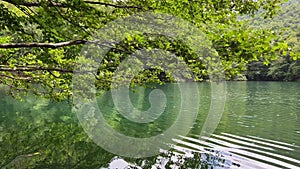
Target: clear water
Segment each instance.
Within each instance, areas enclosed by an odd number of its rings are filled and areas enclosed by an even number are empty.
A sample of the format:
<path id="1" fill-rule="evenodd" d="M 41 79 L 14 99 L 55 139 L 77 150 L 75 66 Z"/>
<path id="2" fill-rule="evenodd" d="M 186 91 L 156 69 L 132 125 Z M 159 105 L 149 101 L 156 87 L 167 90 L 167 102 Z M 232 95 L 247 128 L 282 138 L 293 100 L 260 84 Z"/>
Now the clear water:
<path id="1" fill-rule="evenodd" d="M 171 149 L 167 151 L 161 150 L 160 154 L 156 156 L 138 159 L 121 157 L 107 151 L 96 145 L 93 141 L 84 131 L 72 109 L 71 102 L 67 101 L 58 103 L 52 101 L 28 96 L 21 101 L 15 100 L 3 93 L 0 99 L 0 168 L 108 168 L 243 168 L 300 168 L 300 83 L 276 82 L 227 82 L 227 97 L 224 111 L 221 120 L 213 134 L 209 137 L 203 137 L 199 138 L 209 110 L 211 101 L 211 89 L 209 83 L 198 83 L 200 96 L 199 106 L 199 112 L 188 135 L 177 135 L 172 140 Z M 133 123 L 129 120 L 122 117 L 113 104 L 110 93 L 105 93 L 98 100 L 105 119 L 114 130 L 132 137 L 143 138 L 161 134 L 173 124 L 180 108 L 179 94 L 175 92 L 176 87 L 173 83 L 158 88 L 165 92 L 168 101 L 165 110 L 161 117 L 152 122 L 143 124 L 139 123 Z M 138 87 L 130 95 L 132 105 L 141 110 L 147 110 L 150 106 L 148 98 L 151 88 L 140 93 Z M 127 147 L 119 147 L 125 149 Z"/>

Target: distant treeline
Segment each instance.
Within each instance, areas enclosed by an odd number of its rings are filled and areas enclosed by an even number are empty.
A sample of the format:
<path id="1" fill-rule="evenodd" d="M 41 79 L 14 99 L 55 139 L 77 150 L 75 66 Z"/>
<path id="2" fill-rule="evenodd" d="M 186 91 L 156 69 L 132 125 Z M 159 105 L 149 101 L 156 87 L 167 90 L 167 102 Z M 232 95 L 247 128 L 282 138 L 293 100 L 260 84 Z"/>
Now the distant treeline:
<path id="1" fill-rule="evenodd" d="M 282 6 L 282 13 L 275 17 L 271 19 L 265 19 L 259 16 L 250 19 L 249 24 L 250 25 L 256 28 L 263 28 L 267 27 L 274 31 L 283 31 L 280 37 L 282 41 L 283 40 L 287 41 L 289 45 L 293 48 L 290 52 L 300 52 L 300 0 L 290 0 Z M 247 70 L 243 75 L 249 80 L 287 81 L 300 81 L 300 61 L 292 58 L 289 53 L 281 55 L 279 59 L 272 61 L 267 65 L 262 61 L 258 61 L 252 62 L 247 64 Z"/>

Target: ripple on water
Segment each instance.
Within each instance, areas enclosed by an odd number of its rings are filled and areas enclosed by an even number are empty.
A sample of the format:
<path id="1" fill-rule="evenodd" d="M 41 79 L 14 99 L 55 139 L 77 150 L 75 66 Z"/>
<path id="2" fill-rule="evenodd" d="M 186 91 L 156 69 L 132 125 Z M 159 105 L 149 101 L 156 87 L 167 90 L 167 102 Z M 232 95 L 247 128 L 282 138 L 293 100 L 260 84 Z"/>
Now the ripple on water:
<path id="1" fill-rule="evenodd" d="M 283 142 L 249 135 L 245 136 L 241 136 L 228 133 L 221 133 L 219 134 L 214 134 L 210 137 L 202 137 L 200 140 L 196 134 L 193 137 L 181 136 L 177 139 L 172 139 L 175 143 L 172 147 L 173 151 L 162 151 L 162 154 L 156 157 L 155 160 L 144 160 L 140 166 L 134 163 L 127 163 L 127 168 L 142 168 L 151 166 L 150 169 L 179 168 L 233 168 L 253 168 L 257 169 L 282 168 L 300 169 L 300 162 L 299 160 L 289 156 L 280 154 L 280 149 L 288 152 L 292 152 L 300 148 L 298 145 Z M 124 159 L 118 159 L 120 164 L 124 165 Z M 113 160 L 112 164 L 117 164 L 117 162 Z M 122 166 L 115 166 L 120 167 Z"/>

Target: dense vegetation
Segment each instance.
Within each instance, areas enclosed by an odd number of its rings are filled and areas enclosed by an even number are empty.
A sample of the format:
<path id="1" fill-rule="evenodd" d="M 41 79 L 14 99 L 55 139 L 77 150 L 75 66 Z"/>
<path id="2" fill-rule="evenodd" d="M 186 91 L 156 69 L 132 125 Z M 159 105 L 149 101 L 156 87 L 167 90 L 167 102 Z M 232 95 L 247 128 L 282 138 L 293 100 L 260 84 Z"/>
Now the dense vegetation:
<path id="1" fill-rule="evenodd" d="M 258 16 L 250 20 L 249 25 L 250 25 L 256 28 L 263 28 L 267 27 L 274 31 L 281 32 L 280 40 L 281 39 L 285 41 L 294 48 L 293 53 L 286 53 L 280 56 L 269 64 L 265 65 L 262 60 L 253 62 L 248 65 L 248 69 L 246 73 L 248 80 L 263 80 L 286 81 L 295 81 L 300 80 L 300 61 L 295 58 L 291 57 L 294 53 L 300 53 L 300 2 L 296 0 L 291 0 L 282 6 L 282 12 L 277 16 L 271 19 L 265 19 L 261 16 Z"/>
<path id="2" fill-rule="evenodd" d="M 238 19 L 237 16 L 246 15 L 254 15 L 258 10 L 263 10 L 262 15 L 267 18 L 274 16 L 280 11 L 280 5 L 285 0 L 269 1 L 262 0 L 256 1 L 211 1 L 207 0 L 199 1 L 175 1 L 171 0 L 161 1 L 130 1 L 122 2 L 73 0 L 69 1 L 30 1 L 6 0 L 1 2 L 0 7 L 1 14 L 0 19 L 1 36 L 0 41 L 0 63 L 1 79 L 0 83 L 8 86 L 12 95 L 29 92 L 61 100 L 72 96 L 71 87 L 73 70 L 80 53 L 83 44 L 91 43 L 96 32 L 114 19 L 146 11 L 157 13 L 164 12 L 185 19 L 200 28 L 212 43 L 211 47 L 217 51 L 221 59 L 227 79 L 231 79 L 245 70 L 248 62 L 258 60 L 268 63 L 283 54 L 292 51 L 283 40 L 278 38 L 277 32 L 271 31 L 267 28 L 263 29 L 254 29 Z M 170 39 L 164 36 L 153 35 L 146 32 L 141 32 L 128 36 L 119 43 L 110 42 L 112 48 L 102 60 L 102 66 L 95 73 L 98 89 L 108 89 L 112 76 L 118 65 L 129 55 L 142 48 L 147 49 L 159 48 L 176 54 L 176 56 L 187 63 L 195 75 L 195 81 L 201 81 L 207 79 L 209 74 L 205 57 L 195 51 L 178 39 Z M 160 67 L 145 71 L 140 78 L 153 82 L 172 81 L 168 74 L 164 77 Z M 144 80 L 137 81 L 145 84 Z"/>

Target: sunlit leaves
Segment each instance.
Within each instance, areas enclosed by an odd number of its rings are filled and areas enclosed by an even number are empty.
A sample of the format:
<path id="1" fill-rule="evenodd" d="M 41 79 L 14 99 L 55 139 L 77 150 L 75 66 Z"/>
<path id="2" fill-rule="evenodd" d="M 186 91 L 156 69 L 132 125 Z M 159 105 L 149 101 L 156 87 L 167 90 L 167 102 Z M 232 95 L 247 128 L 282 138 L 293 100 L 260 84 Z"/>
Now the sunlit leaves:
<path id="1" fill-rule="evenodd" d="M 271 1 L 267 0 L 226 1 L 218 0 L 202 0 L 198 1 L 176 0 L 136 0 L 114 3 L 110 1 L 105 1 L 108 5 L 90 4 L 80 0 L 63 1 L 59 0 L 53 1 L 41 0 L 36 7 L 27 7 L 23 5 L 11 5 L 16 7 L 9 9 L 0 3 L 2 21 L 0 27 L 5 29 L 0 32 L 3 37 L 1 43 L 25 42 L 35 42 L 54 43 L 77 39 L 92 39 L 95 32 L 114 19 L 149 10 L 153 12 L 167 13 L 184 19 L 192 23 L 205 33 L 219 54 L 226 74 L 229 79 L 242 72 L 249 61 L 256 60 L 263 60 L 267 63 L 277 58 L 278 54 L 285 52 L 291 54 L 294 59 L 299 55 L 294 51 L 287 51 L 288 47 L 281 41 L 277 40 L 277 34 L 261 29 L 256 30 L 245 26 L 245 23 L 238 20 L 237 15 L 253 15 L 259 10 L 263 10 L 264 16 L 271 17 L 279 11 L 279 4 L 286 0 Z M 2 49 L 1 67 L 15 69 L 3 73 L 6 77 L 1 82 L 15 89 L 21 89 L 25 92 L 29 89 L 35 89 L 33 93 L 40 94 L 60 100 L 72 96 L 71 89 L 72 71 L 74 67 L 82 46 L 74 46 L 57 49 L 36 48 L 32 49 Z M 97 80 L 96 87 L 100 89 L 109 89 L 110 83 L 116 69 L 123 60 L 129 55 L 140 49 L 162 49 L 173 53 L 190 67 L 194 74 L 197 81 L 208 79 L 208 73 L 204 58 L 197 58 L 193 50 L 181 41 L 162 36 L 138 34 L 140 35 L 130 35 L 114 46 L 103 59 L 102 63 L 95 76 Z M 160 83 L 174 80 L 168 73 L 164 72 L 158 67 L 140 73 L 133 82 L 140 84 L 145 83 Z M 25 14 L 26 15 L 17 15 L 17 9 Z M 21 70 L 29 68 L 34 70 L 27 71 Z M 55 4 L 64 4 L 56 7 Z M 41 87 L 31 87 L 36 85 Z"/>

